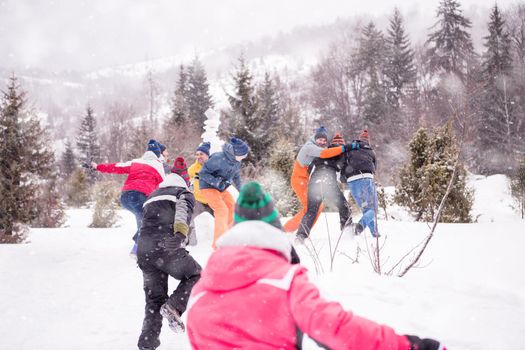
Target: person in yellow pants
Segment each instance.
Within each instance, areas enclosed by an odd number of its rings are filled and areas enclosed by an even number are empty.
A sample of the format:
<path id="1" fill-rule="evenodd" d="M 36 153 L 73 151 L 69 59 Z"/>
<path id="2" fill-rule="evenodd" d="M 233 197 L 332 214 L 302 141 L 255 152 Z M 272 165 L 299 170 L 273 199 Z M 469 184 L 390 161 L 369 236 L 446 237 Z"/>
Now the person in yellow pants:
<path id="1" fill-rule="evenodd" d="M 307 199 L 309 176 L 309 172 L 308 168 L 313 160 L 318 157 L 321 158 L 331 158 L 342 154 L 345 150 L 345 145 L 334 147 L 326 148 L 328 141 L 328 131 L 324 126 L 320 126 L 316 131 L 312 138 L 307 141 L 302 147 L 299 152 L 295 162 L 291 178 L 291 185 L 302 206 L 301 210 L 290 219 L 286 223 L 283 228 L 285 232 L 294 232 L 298 229 L 303 218 L 307 210 Z M 323 205 L 319 209 L 316 219 L 323 210 Z"/>
<path id="2" fill-rule="evenodd" d="M 233 198 L 227 189 L 231 184 L 240 191 L 241 183 L 240 175 L 241 161 L 249 154 L 249 147 L 243 140 L 233 137 L 230 142 L 223 146 L 223 151 L 212 154 L 202 167 L 199 173 L 199 185 L 200 191 L 209 206 L 213 209 L 215 218 L 214 237 L 212 246 L 215 249 L 216 240 L 233 224 L 233 217 L 235 205 Z"/>

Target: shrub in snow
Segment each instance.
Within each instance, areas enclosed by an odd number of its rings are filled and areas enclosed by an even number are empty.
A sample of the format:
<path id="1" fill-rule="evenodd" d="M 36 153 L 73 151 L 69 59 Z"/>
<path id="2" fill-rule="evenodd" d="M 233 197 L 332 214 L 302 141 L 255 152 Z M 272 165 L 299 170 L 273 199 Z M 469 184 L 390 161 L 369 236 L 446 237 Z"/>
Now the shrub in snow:
<path id="1" fill-rule="evenodd" d="M 409 145 L 410 157 L 401 170 L 394 198 L 395 203 L 407 207 L 416 218 L 416 221 L 422 220 L 429 221 L 433 220 L 442 199 L 446 191 L 449 180 L 452 175 L 458 154 L 458 149 L 455 142 L 451 124 L 450 123 L 430 133 L 426 129 L 422 128 L 417 131 Z M 458 163 L 458 167 L 451 191 L 446 201 L 440 218 L 440 222 L 471 222 L 470 212 L 473 202 L 473 193 L 466 185 L 466 172 L 462 164 Z"/>
<path id="2" fill-rule="evenodd" d="M 36 194 L 37 200 L 34 201 L 34 205 L 32 209 L 35 215 L 34 219 L 30 222 L 32 227 L 39 227 L 54 228 L 62 226 L 65 218 L 64 207 L 57 189 L 56 179 L 51 179 L 39 185 Z"/>
<path id="3" fill-rule="evenodd" d="M 91 198 L 90 187 L 89 182 L 84 170 L 81 168 L 77 168 L 67 180 L 66 180 L 64 188 L 65 196 L 65 203 L 73 207 L 82 207 L 87 205 Z"/>
<path id="4" fill-rule="evenodd" d="M 295 146 L 285 137 L 276 141 L 273 145 L 269 160 L 269 170 L 262 174 L 257 180 L 264 184 L 266 188 L 270 191 L 275 200 L 276 205 L 280 213 L 284 216 L 288 216 L 294 214 L 298 211 L 299 203 L 291 187 L 290 180 L 296 154 Z"/>
<path id="5" fill-rule="evenodd" d="M 518 204 L 522 220 L 525 216 L 525 157 L 520 161 L 516 172 L 511 180 L 511 192 L 513 197 L 514 197 Z"/>
<path id="6" fill-rule="evenodd" d="M 119 187 L 113 182 L 105 181 L 103 182 L 98 182 L 94 187 L 94 193 L 95 205 L 92 222 L 88 227 L 101 228 L 108 228 L 113 226 L 118 219 L 117 210 L 119 206 L 118 202 L 120 193 Z"/>

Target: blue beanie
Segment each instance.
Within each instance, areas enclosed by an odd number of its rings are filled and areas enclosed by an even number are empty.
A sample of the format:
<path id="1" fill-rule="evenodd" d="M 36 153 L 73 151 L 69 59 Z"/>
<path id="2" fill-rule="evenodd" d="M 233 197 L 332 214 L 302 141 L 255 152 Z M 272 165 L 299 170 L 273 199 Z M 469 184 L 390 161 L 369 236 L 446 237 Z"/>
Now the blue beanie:
<path id="1" fill-rule="evenodd" d="M 148 143 L 147 148 L 148 151 L 152 151 L 157 157 L 159 157 L 161 153 L 160 145 L 156 140 L 152 139 L 150 139 Z"/>
<path id="2" fill-rule="evenodd" d="M 327 129 L 323 126 L 320 126 L 316 131 L 314 137 L 314 139 L 324 138 L 324 139 L 328 140 L 328 133 Z"/>
<path id="3" fill-rule="evenodd" d="M 209 156 L 210 154 L 210 149 L 211 145 L 210 142 L 203 142 L 197 147 L 196 151 L 200 151 L 200 152 L 204 153 Z"/>
<path id="4" fill-rule="evenodd" d="M 163 143 L 162 145 L 159 141 L 158 145 L 159 144 L 160 153 L 162 154 L 166 149 L 167 148 Z"/>
<path id="5" fill-rule="evenodd" d="M 249 152 L 249 148 L 247 144 L 242 140 L 238 138 L 234 137 L 232 137 L 230 141 L 233 147 L 235 157 L 236 156 L 240 156 L 247 155 Z"/>

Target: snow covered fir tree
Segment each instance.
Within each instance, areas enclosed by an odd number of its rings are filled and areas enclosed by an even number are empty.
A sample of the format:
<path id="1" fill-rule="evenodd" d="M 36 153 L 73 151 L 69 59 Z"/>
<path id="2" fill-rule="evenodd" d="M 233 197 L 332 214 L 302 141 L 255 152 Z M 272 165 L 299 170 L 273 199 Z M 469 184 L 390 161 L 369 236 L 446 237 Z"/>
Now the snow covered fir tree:
<path id="1" fill-rule="evenodd" d="M 525 265 L 525 44 L 525 0 L 447 0 L 395 2 L 266 2 L 111 2 L 76 0 L 35 4 L 0 0 L 0 121 L 0 296 L 0 349 L 95 349 L 184 350 L 204 347 L 245 348 L 361 349 L 438 350 L 437 342 L 449 349 L 484 350 L 521 348 L 524 342 L 525 277 L 519 273 Z"/>
<path id="2" fill-rule="evenodd" d="M 47 146 L 46 132 L 41 126 L 39 120 L 27 111 L 25 93 L 21 91 L 17 77 L 13 75 L 9 79 L 6 91 L 3 94 L 0 109 L 0 129 L 2 133 L 1 137 L 0 162 L 1 193 L 0 210 L 0 242 L 6 243 L 13 243 L 24 240 L 28 225 L 32 222 L 38 226 L 53 227 L 60 224 L 63 216 L 62 209 L 55 186 L 56 172 L 53 152 Z M 44 208 L 46 211 L 38 210 Z M 49 216 L 44 220 L 45 215 Z"/>

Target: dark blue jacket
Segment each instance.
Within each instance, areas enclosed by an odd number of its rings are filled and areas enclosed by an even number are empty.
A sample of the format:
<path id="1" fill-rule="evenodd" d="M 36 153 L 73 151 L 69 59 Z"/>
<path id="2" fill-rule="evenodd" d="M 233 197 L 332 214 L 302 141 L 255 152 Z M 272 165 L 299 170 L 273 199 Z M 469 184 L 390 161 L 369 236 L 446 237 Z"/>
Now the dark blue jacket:
<path id="1" fill-rule="evenodd" d="M 241 163 L 235 159 L 232 145 L 228 143 L 223 146 L 223 151 L 212 154 L 208 160 L 204 164 L 199 173 L 199 189 L 216 189 L 222 192 L 231 184 L 233 184 L 240 191 L 241 184 L 240 175 Z"/>
<path id="2" fill-rule="evenodd" d="M 351 178 L 351 177 L 356 175 L 369 173 L 370 174 L 375 174 L 376 168 L 376 159 L 375 154 L 371 147 L 367 141 L 357 140 L 359 147 L 345 152 L 345 167 L 343 168 L 342 175 L 347 178 Z"/>

